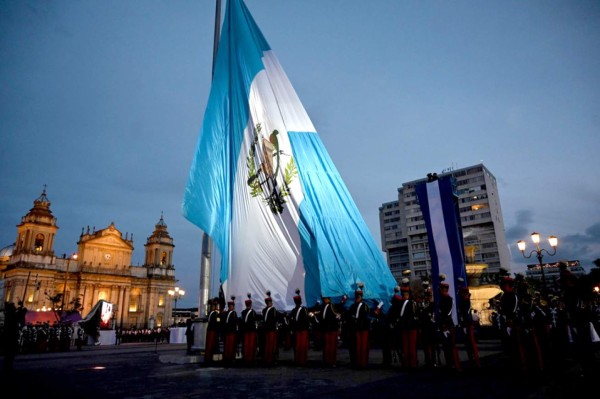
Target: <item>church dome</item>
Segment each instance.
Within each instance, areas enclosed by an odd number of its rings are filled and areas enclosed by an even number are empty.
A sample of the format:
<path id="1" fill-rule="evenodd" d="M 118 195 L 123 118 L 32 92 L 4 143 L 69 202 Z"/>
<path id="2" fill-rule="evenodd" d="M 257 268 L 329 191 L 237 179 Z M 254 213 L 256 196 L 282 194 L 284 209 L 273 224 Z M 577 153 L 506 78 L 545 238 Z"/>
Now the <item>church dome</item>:
<path id="1" fill-rule="evenodd" d="M 3 258 L 12 256 L 13 253 L 15 248 L 15 244 L 14 243 L 12 244 L 0 249 L 0 258 Z"/>

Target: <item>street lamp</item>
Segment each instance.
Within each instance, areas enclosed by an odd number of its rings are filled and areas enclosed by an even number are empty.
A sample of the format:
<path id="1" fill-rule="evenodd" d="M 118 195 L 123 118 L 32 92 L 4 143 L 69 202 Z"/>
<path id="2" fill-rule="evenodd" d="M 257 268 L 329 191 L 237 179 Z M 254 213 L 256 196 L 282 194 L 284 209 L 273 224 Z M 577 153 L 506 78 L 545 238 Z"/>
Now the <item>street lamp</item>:
<path id="1" fill-rule="evenodd" d="M 180 287 L 175 287 L 174 290 L 168 290 L 168 294 L 172 297 L 175 302 L 175 306 L 173 312 L 173 317 L 174 323 L 172 324 L 175 324 L 176 319 L 175 314 L 177 310 L 177 301 L 185 295 L 185 291 L 184 290 L 179 288 Z"/>
<path id="2" fill-rule="evenodd" d="M 552 257 L 556 252 L 558 241 L 557 236 L 549 236 L 548 241 L 550 245 L 553 249 L 552 253 L 548 252 L 547 250 L 540 247 L 540 234 L 536 232 L 531 234 L 531 238 L 536 247 L 536 248 L 529 253 L 529 255 L 525 255 L 526 244 L 524 240 L 519 240 L 517 243 L 518 248 L 522 254 L 526 258 L 530 258 L 535 252 L 537 257 L 542 277 L 542 282 L 544 293 L 546 292 L 546 281 L 544 272 L 543 259 L 543 252 Z"/>
<path id="3" fill-rule="evenodd" d="M 69 270 L 70 262 L 72 260 L 77 260 L 78 256 L 78 254 L 77 253 L 73 253 L 67 260 L 65 279 L 62 297 L 61 310 L 62 313 L 64 311 L 65 299 L 67 283 Z"/>

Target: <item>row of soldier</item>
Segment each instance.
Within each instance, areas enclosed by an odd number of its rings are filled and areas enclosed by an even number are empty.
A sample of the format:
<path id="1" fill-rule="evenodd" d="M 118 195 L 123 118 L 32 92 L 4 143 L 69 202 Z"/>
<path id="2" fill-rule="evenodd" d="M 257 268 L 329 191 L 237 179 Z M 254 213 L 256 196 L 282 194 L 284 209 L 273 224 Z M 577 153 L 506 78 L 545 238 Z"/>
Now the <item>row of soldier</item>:
<path id="1" fill-rule="evenodd" d="M 23 353 L 35 353 L 69 351 L 72 345 L 76 345 L 79 349 L 83 343 L 84 337 L 83 330 L 70 324 L 56 322 L 52 324 L 49 323 L 27 324 L 20 329 L 18 339 L 19 351 Z"/>
<path id="2" fill-rule="evenodd" d="M 88 343 L 88 337 L 84 330 L 76 323 L 61 323 L 57 321 L 56 323 L 39 322 L 35 324 L 31 323 L 18 323 L 18 327 L 16 340 L 18 353 L 32 353 L 59 352 L 68 351 L 75 347 L 79 350 Z M 116 329 L 116 339 L 116 344 L 140 342 L 169 342 L 170 335 L 170 331 L 168 327 L 160 328 L 151 329 L 147 328 Z"/>
<path id="3" fill-rule="evenodd" d="M 502 295 L 497 306 L 497 313 L 493 319 L 494 324 L 499 332 L 507 355 L 512 362 L 512 366 L 519 370 L 539 372 L 543 370 L 561 368 L 566 359 L 572 359 L 579 363 L 584 372 L 599 368 L 594 354 L 600 338 L 597 333 L 600 329 L 600 296 L 591 290 L 578 286 L 576 277 L 561 265 L 560 291 L 553 293 L 542 293 L 531 289 L 526 281 L 520 275 L 516 278 L 506 277 L 501 282 Z"/>
<path id="4" fill-rule="evenodd" d="M 422 347 L 426 367 L 446 366 L 457 371 L 461 370 L 457 347 L 457 336 L 464 340 L 471 366 L 479 368 L 480 364 L 469 290 L 465 285 L 459 288 L 458 315 L 459 324 L 455 323 L 453 317 L 454 298 L 449 294 L 449 285 L 443 281 L 439 285 L 439 312 L 435 313 L 432 289 L 427 282 L 423 282 L 423 297 L 413 298 L 408 279 L 404 279 L 401 286 L 395 287 L 390 308 L 385 312 L 381 304 L 371 308 L 363 299 L 362 285 L 354 293 L 354 302 L 346 307 L 347 296 L 343 296 L 340 303 L 333 304 L 330 297 L 322 297 L 322 303 L 310 308 L 303 305 L 299 289 L 293 299 L 296 306 L 288 313 L 275 309 L 270 291 L 264 299 L 264 307 L 260 313 L 254 310 L 250 293 L 245 301 L 245 307 L 238 316 L 234 296 L 227 304 L 227 309 L 221 311 L 217 297 L 210 302 L 205 344 L 205 363 L 212 364 L 223 342 L 222 362 L 226 365 L 231 365 L 238 361 L 245 365 L 259 364 L 270 366 L 276 364 L 280 341 L 289 342 L 294 352 L 294 363 L 299 366 L 307 366 L 310 341 L 322 351 L 322 361 L 324 366 L 335 367 L 337 363 L 337 350 L 340 343 L 349 350 L 351 366 L 358 369 L 367 367 L 370 349 L 373 343 L 382 348 L 384 366 L 391 366 L 396 360 L 405 370 L 418 368 L 417 348 Z"/>

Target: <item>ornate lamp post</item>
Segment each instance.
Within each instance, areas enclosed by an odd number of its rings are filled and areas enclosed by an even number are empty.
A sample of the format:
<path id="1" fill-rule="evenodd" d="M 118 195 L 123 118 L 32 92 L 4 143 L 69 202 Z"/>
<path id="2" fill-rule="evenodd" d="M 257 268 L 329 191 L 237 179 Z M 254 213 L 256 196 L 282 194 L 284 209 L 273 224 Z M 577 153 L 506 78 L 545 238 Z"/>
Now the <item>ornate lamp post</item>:
<path id="1" fill-rule="evenodd" d="M 539 244 L 540 242 L 540 234 L 536 232 L 531 234 L 531 238 L 536 247 L 535 249 L 531 251 L 528 255 L 525 255 L 526 244 L 524 240 L 518 240 L 517 245 L 522 254 L 526 258 L 531 258 L 534 253 L 536 254 L 538 260 L 541 273 L 542 277 L 542 282 L 544 293 L 547 291 L 546 282 L 543 263 L 543 253 L 545 252 L 547 255 L 552 256 L 556 253 L 557 246 L 558 244 L 558 240 L 556 236 L 549 236 L 548 241 L 550 245 L 553 249 L 551 253 L 545 249 L 541 248 Z"/>
<path id="2" fill-rule="evenodd" d="M 65 278 L 64 286 L 62 295 L 61 312 L 65 311 L 64 310 L 65 300 L 66 290 L 68 278 L 70 262 L 72 260 L 77 260 L 78 256 L 78 254 L 77 253 L 73 253 L 67 260 L 67 262 Z"/>
<path id="3" fill-rule="evenodd" d="M 175 306 L 173 312 L 172 311 L 173 317 L 173 324 L 175 324 L 176 320 L 175 314 L 177 310 L 177 303 L 178 299 L 179 299 L 185 295 L 185 291 L 184 290 L 179 288 L 180 287 L 175 287 L 174 290 L 168 290 L 168 294 L 172 297 L 175 303 Z"/>

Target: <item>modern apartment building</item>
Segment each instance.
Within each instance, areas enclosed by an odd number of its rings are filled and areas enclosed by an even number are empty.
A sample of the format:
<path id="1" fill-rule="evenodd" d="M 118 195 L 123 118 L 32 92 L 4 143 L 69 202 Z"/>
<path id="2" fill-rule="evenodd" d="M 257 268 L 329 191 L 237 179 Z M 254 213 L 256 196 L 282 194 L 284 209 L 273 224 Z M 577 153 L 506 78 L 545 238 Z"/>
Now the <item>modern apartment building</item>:
<path id="1" fill-rule="evenodd" d="M 497 273 L 501 267 L 510 270 L 510 256 L 505 237 L 505 232 L 496 179 L 482 163 L 460 169 L 446 170 L 438 174 L 439 177 L 450 175 L 455 179 L 459 212 L 465 246 L 475 246 L 475 259 L 469 259 L 467 263 L 479 263 L 488 264 L 486 273 Z M 400 281 L 403 270 L 410 270 L 417 276 L 427 276 L 431 269 L 427 231 L 415 190 L 415 185 L 428 180 L 424 178 L 404 183 L 397 189 L 398 195 L 396 200 L 382 204 L 379 210 L 382 249 L 387 255 L 387 261 L 394 276 Z"/>

